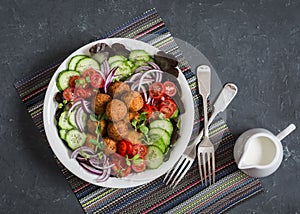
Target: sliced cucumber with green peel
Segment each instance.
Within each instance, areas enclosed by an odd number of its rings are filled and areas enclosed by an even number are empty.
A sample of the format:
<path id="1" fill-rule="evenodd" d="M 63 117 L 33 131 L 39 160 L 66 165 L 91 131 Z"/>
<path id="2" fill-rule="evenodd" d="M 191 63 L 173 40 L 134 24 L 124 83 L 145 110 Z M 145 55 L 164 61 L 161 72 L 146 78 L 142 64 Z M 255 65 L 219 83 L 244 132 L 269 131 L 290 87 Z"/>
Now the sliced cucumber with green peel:
<path id="1" fill-rule="evenodd" d="M 164 143 L 166 148 L 167 147 L 168 147 L 170 143 L 170 138 L 171 140 L 170 134 L 165 130 L 161 128 L 154 128 L 150 129 L 149 133 L 148 133 L 150 137 L 151 140 L 151 136 L 160 136 L 160 137 Z"/>
<path id="2" fill-rule="evenodd" d="M 115 55 L 117 56 L 113 56 L 108 59 L 108 63 L 111 64 L 114 62 L 119 61 L 127 61 L 127 57 L 126 59 L 125 57 L 120 55 Z"/>
<path id="3" fill-rule="evenodd" d="M 73 70 L 63 70 L 65 71 L 61 71 L 58 76 L 56 80 L 56 85 L 58 89 L 58 90 L 62 91 L 69 87 L 69 79 L 73 76 L 77 76 L 81 74 L 77 71 Z"/>
<path id="4" fill-rule="evenodd" d="M 80 147 L 85 143 L 86 135 L 78 130 L 74 129 L 70 130 L 66 133 L 65 140 L 70 148 L 73 150 L 74 150 Z"/>
<path id="5" fill-rule="evenodd" d="M 135 61 L 136 68 L 137 67 L 149 65 L 144 61 L 142 60 L 139 60 Z"/>
<path id="6" fill-rule="evenodd" d="M 81 59 L 86 58 L 88 57 L 85 55 L 75 55 L 77 56 L 73 56 L 69 62 L 68 65 L 68 70 L 75 70 L 77 64 Z"/>
<path id="7" fill-rule="evenodd" d="M 146 162 L 146 166 L 151 169 L 155 169 L 159 167 L 163 162 L 164 156 L 163 152 L 156 146 L 154 145 L 150 145 L 149 147 L 148 145 L 147 153 L 145 157 Z"/>
<path id="8" fill-rule="evenodd" d="M 70 112 L 68 116 L 68 121 L 74 128 L 78 128 L 76 124 L 75 118 L 76 110 L 74 110 Z"/>
<path id="9" fill-rule="evenodd" d="M 127 60 L 126 62 L 125 60 L 125 65 L 131 68 L 131 70 L 134 66 L 135 68 L 135 64 L 129 60 Z"/>
<path id="10" fill-rule="evenodd" d="M 68 111 L 63 111 L 65 112 L 62 112 L 59 118 L 58 125 L 60 129 L 62 129 L 69 130 L 74 128 L 69 122 L 68 115 Z"/>
<path id="11" fill-rule="evenodd" d="M 59 134 L 61 139 L 65 140 L 65 137 L 68 130 L 62 129 L 60 131 L 59 129 Z"/>
<path id="12" fill-rule="evenodd" d="M 137 61 L 144 61 L 146 62 L 151 60 L 152 59 L 150 55 L 150 54 L 143 50 L 133 50 L 130 52 L 129 59 L 134 62 Z"/>
<path id="13" fill-rule="evenodd" d="M 156 134 L 152 134 L 151 136 L 150 134 L 148 145 L 152 145 L 157 146 L 164 154 L 167 148 L 167 146 L 166 146 L 162 137 Z"/>
<path id="14" fill-rule="evenodd" d="M 126 62 L 122 61 L 116 61 L 114 62 L 110 65 L 111 69 L 117 67 L 118 67 L 117 71 L 116 71 L 115 75 L 122 75 L 120 76 L 124 77 L 128 76 L 132 74 L 132 70 L 131 67 L 126 64 Z"/>
<path id="15" fill-rule="evenodd" d="M 169 135 L 171 136 L 173 132 L 173 126 L 171 122 L 167 120 L 155 120 L 151 122 L 150 125 L 150 129 L 159 128 L 163 129 L 168 132 Z"/>
<path id="16" fill-rule="evenodd" d="M 97 70 L 100 70 L 100 66 L 98 62 L 92 58 L 88 57 L 87 57 L 85 58 L 84 58 L 78 61 L 78 63 L 76 65 L 75 70 L 80 72 L 81 73 L 82 73 L 89 68 L 93 68 Z"/>

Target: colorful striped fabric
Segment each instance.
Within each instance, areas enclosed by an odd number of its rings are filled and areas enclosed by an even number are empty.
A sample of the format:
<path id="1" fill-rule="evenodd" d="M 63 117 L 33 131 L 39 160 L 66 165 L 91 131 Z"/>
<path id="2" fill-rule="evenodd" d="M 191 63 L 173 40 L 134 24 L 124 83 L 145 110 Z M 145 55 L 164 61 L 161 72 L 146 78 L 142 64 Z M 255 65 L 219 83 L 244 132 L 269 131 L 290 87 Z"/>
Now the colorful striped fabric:
<path id="1" fill-rule="evenodd" d="M 132 188 L 119 189 L 105 188 L 93 185 L 81 180 L 69 172 L 59 161 L 55 156 L 57 162 L 83 209 L 87 213 L 160 213 L 221 213 L 238 204 L 250 197 L 262 191 L 262 187 L 258 179 L 252 178 L 244 174 L 238 170 L 233 158 L 233 152 L 234 140 L 224 121 L 219 119 L 214 122 L 210 128 L 210 134 L 212 142 L 219 147 L 216 152 L 216 183 L 208 187 L 202 185 L 199 177 L 198 166 L 195 162 L 184 178 L 175 189 L 171 189 L 162 182 L 163 176 L 147 184 Z M 101 38 L 123 37 L 137 39 L 148 43 L 176 56 L 179 61 L 179 65 L 185 76 L 190 86 L 195 102 L 194 102 L 196 110 L 201 104 L 197 90 L 196 79 L 189 66 L 171 35 L 158 15 L 155 9 L 151 9 L 140 16 L 130 21 L 110 32 Z M 35 73 L 34 74 L 14 84 L 19 94 L 34 122 L 44 136 L 43 120 L 42 116 L 43 106 L 43 101 L 48 84 L 53 74 L 61 62 L 57 62 L 52 65 Z M 194 135 L 196 135 L 200 127 L 200 115 L 196 114 L 195 118 Z"/>

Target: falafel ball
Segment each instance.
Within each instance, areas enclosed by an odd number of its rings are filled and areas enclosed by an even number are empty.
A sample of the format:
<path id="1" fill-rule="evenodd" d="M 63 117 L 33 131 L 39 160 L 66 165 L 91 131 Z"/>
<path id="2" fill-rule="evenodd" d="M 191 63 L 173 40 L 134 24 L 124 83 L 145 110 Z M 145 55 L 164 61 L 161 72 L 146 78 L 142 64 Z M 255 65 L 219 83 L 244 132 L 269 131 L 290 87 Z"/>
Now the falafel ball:
<path id="1" fill-rule="evenodd" d="M 141 138 L 142 138 L 142 134 L 134 130 L 130 130 L 129 132 L 128 130 L 128 134 L 126 139 L 132 143 L 133 144 L 140 144 L 142 143 Z"/>
<path id="2" fill-rule="evenodd" d="M 96 146 L 92 143 L 91 144 L 91 139 L 96 140 L 97 140 L 96 136 L 93 135 L 88 133 L 86 136 L 85 144 L 84 145 L 94 150 L 95 150 Z"/>
<path id="3" fill-rule="evenodd" d="M 108 124 L 107 133 L 109 137 L 117 141 L 121 140 L 127 137 L 128 133 L 128 124 L 126 122 L 122 121 L 117 121 L 119 122 L 112 122 Z"/>
<path id="4" fill-rule="evenodd" d="M 108 137 L 104 137 L 106 138 L 103 138 L 104 148 L 104 152 L 105 154 L 109 154 L 116 153 L 117 149 L 117 142 L 114 140 Z"/>
<path id="5" fill-rule="evenodd" d="M 144 104 L 144 101 L 142 96 L 139 92 L 131 90 L 132 91 L 127 92 L 122 95 L 121 100 L 123 100 L 126 104 L 130 111 L 136 112 L 143 108 Z"/>
<path id="6" fill-rule="evenodd" d="M 121 81 L 118 81 L 114 82 L 110 85 L 108 89 L 108 93 L 111 97 L 116 98 L 126 92 L 130 91 L 130 86 L 126 83 Z"/>
<path id="7" fill-rule="evenodd" d="M 99 93 L 95 96 L 95 100 L 94 98 L 92 105 L 96 114 L 103 114 L 105 112 L 106 106 L 109 101 L 111 101 L 112 98 L 108 95 L 103 93 Z"/>
<path id="8" fill-rule="evenodd" d="M 99 122 L 99 126 L 100 126 L 101 133 L 100 133 L 102 136 L 106 134 L 106 131 L 107 123 L 104 119 L 99 121 L 93 121 L 90 119 L 88 119 L 87 122 L 87 128 L 89 133 L 94 134 L 96 133 L 96 130 L 98 126 L 98 122 Z"/>
<path id="9" fill-rule="evenodd" d="M 132 112 L 130 110 L 124 119 L 124 121 L 130 124 L 134 118 L 135 119 L 138 120 L 139 114 L 138 112 Z"/>
<path id="10" fill-rule="evenodd" d="M 114 121 L 119 121 L 123 119 L 127 115 L 128 111 L 126 105 L 123 101 L 117 99 L 113 99 L 107 104 L 106 109 L 106 115 L 109 120 Z"/>

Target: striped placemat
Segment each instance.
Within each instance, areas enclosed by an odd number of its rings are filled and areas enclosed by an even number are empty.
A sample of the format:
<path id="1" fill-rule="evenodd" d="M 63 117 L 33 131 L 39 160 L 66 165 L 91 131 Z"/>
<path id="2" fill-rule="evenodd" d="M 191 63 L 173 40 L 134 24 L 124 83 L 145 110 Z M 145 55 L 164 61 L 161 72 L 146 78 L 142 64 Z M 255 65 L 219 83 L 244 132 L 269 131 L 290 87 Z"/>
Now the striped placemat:
<path id="1" fill-rule="evenodd" d="M 146 213 L 150 212 L 155 213 L 172 213 L 176 212 L 181 213 L 221 213 L 238 204 L 250 197 L 262 191 L 262 187 L 258 179 L 252 178 L 244 174 L 238 170 L 233 158 L 233 153 L 234 139 L 223 120 L 217 119 L 210 128 L 210 134 L 212 142 L 219 145 L 216 154 L 216 183 L 208 187 L 201 185 L 199 177 L 198 167 L 196 161 L 185 177 L 176 188 L 172 189 L 167 186 L 162 182 L 163 176 L 147 184 L 136 187 L 123 189 L 105 188 L 93 185 L 81 180 L 68 171 L 59 161 L 55 156 L 57 162 L 83 209 L 87 213 Z M 184 73 L 192 92 L 194 98 L 195 110 L 201 104 L 197 90 L 196 79 L 188 64 L 164 23 L 157 13 L 155 9 L 151 9 L 143 14 L 115 29 L 99 39 L 104 38 L 120 37 L 137 39 L 148 43 L 166 52 L 173 54 L 179 61 L 179 66 Z M 15 86 L 31 117 L 41 133 L 45 135 L 44 131 L 42 114 L 43 108 L 43 101 L 49 81 L 61 62 L 61 61 L 53 64 L 15 83 Z M 200 115 L 196 110 L 194 130 L 193 132 L 194 136 L 200 128 Z"/>

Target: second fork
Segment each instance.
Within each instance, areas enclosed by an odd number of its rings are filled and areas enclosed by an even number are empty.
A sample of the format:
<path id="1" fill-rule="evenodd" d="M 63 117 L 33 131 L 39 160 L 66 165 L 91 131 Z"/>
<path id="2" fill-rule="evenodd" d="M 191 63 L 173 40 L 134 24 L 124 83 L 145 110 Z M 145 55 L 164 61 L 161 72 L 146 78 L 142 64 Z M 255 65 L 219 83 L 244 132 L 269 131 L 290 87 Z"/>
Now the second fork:
<path id="1" fill-rule="evenodd" d="M 209 138 L 208 123 L 208 115 L 207 108 L 208 110 L 207 101 L 208 97 L 210 93 L 211 73 L 210 67 L 205 65 L 204 65 L 197 67 L 197 73 L 199 93 L 202 97 L 203 101 L 204 126 L 204 135 L 202 140 L 198 147 L 198 159 L 199 171 L 201 179 L 202 184 L 204 183 L 203 180 L 205 180 L 205 184 L 207 184 L 207 176 L 210 184 L 215 182 L 215 154 L 214 146 L 211 142 Z"/>

